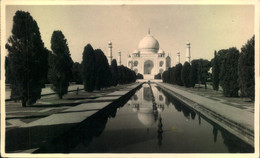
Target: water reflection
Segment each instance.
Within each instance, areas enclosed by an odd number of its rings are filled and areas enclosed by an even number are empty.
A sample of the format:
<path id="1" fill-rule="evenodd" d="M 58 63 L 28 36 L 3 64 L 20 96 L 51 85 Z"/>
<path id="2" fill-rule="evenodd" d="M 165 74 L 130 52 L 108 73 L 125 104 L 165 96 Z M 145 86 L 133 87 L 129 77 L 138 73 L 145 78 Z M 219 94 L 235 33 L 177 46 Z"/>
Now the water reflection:
<path id="1" fill-rule="evenodd" d="M 157 86 L 155 86 L 157 90 L 161 93 L 166 97 L 165 102 L 165 104 L 168 104 L 169 106 L 170 102 L 173 106 L 174 104 L 175 109 L 180 112 L 182 112 L 185 117 L 186 117 L 187 121 L 191 119 L 194 120 L 196 116 L 196 113 L 192 110 L 185 106 L 183 106 L 183 104 L 179 101 L 173 97 L 168 93 L 164 90 Z"/>
<path id="2" fill-rule="evenodd" d="M 161 147 L 162 143 L 163 135 L 162 137 L 163 131 L 162 126 L 163 128 L 162 119 L 160 115 L 159 119 L 158 126 L 157 134 L 158 133 L 157 137 L 158 141 L 158 146 Z"/>
<path id="3" fill-rule="evenodd" d="M 213 131 L 214 139 L 214 143 L 218 142 L 217 141 L 218 130 L 214 125 L 213 127 Z"/>
<path id="4" fill-rule="evenodd" d="M 88 147 L 93 140 L 93 139 L 99 137 L 103 132 L 110 117 L 111 118 L 115 118 L 117 113 L 117 110 L 125 104 L 125 100 L 124 102 L 118 104 L 118 106 L 113 106 L 106 110 L 104 110 L 96 114 L 90 118 L 84 121 L 78 125 L 67 132 L 56 138 L 55 139 L 36 150 L 34 153 L 70 153 L 71 150 L 75 148 L 78 144 L 82 144 L 87 147 L 87 145 Z"/>
<path id="5" fill-rule="evenodd" d="M 153 85 L 150 87 L 147 83 L 143 87 L 135 93 L 127 103 L 117 105 L 108 109 L 86 121 L 53 141 L 47 145 L 39 149 L 37 152 L 44 153 L 56 153 L 83 152 L 110 152 L 115 153 L 120 152 L 127 153 L 132 152 L 136 153 L 145 152 L 162 152 L 166 153 L 191 152 L 227 152 L 227 150 L 234 153 L 239 152 L 254 152 L 253 148 L 217 125 L 209 121 L 202 116 L 181 103 L 162 89 Z M 177 127 L 183 130 L 172 130 L 173 125 Z M 204 149 L 209 143 L 210 149 Z M 210 139 L 202 137 L 206 134 Z M 222 149 L 215 149 L 215 147 L 221 147 Z M 137 125 L 135 121 L 139 122 L 141 123 Z M 198 119 L 195 120 L 197 114 Z M 196 124 L 198 120 L 199 125 Z M 196 147 L 202 145 L 202 147 Z M 191 130 L 195 133 L 190 132 Z M 171 105 L 174 107 L 169 107 Z"/>
<path id="6" fill-rule="evenodd" d="M 164 102 L 165 98 L 163 94 L 156 88 L 153 86 L 148 85 L 150 84 L 146 84 L 142 86 L 144 87 L 143 88 L 136 92 L 136 94 L 128 101 L 128 105 L 131 106 L 132 106 L 133 112 L 136 112 L 139 120 L 147 129 L 147 132 L 158 120 L 158 113 L 162 113 L 164 109 Z M 161 116 L 160 117 L 159 121 L 162 121 Z"/>
<path id="7" fill-rule="evenodd" d="M 157 135 L 158 143 L 157 143 L 160 148 L 162 144 L 163 132 L 162 126 L 163 127 L 161 114 L 164 110 L 164 102 L 165 98 L 164 98 L 162 93 L 156 88 L 155 88 L 148 83 L 149 84 L 143 85 L 143 89 L 141 89 L 129 100 L 128 104 L 132 105 L 133 109 L 133 111 L 137 113 L 138 120 L 147 128 L 147 132 L 149 132 L 149 128 L 153 127 L 153 126 L 157 121 L 158 123 L 157 127 L 158 125 Z"/>
<path id="8" fill-rule="evenodd" d="M 218 131 L 220 131 L 222 136 L 224 140 L 223 144 L 224 143 L 228 149 L 229 152 L 232 153 L 252 153 L 254 152 L 254 148 L 249 145 L 230 133 L 216 124 L 212 122 L 211 123 L 212 127 L 213 125 L 213 133 L 212 131 L 214 143 L 218 142 L 217 141 Z M 164 90 L 159 87 L 157 87 L 164 95 L 166 98 L 165 103 L 169 105 L 170 105 L 170 103 L 174 106 L 177 111 L 182 112 L 185 117 L 189 120 L 190 118 L 193 120 L 195 119 L 196 115 L 196 113 L 192 110 L 188 108 L 188 107 L 184 105 L 168 93 Z M 201 125 L 201 115 L 198 114 L 198 117 L 199 125 Z M 205 120 L 207 120 L 206 117 Z"/>

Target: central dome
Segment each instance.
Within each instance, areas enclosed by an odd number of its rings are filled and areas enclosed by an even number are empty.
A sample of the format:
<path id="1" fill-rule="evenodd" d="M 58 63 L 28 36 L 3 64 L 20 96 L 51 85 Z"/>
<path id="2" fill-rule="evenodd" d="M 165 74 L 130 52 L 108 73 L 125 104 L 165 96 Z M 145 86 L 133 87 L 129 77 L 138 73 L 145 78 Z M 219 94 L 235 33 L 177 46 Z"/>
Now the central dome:
<path id="1" fill-rule="evenodd" d="M 159 48 L 159 42 L 151 35 L 149 34 L 145 36 L 139 43 L 138 47 L 139 51 L 150 51 L 154 52 L 158 53 L 157 52 Z"/>

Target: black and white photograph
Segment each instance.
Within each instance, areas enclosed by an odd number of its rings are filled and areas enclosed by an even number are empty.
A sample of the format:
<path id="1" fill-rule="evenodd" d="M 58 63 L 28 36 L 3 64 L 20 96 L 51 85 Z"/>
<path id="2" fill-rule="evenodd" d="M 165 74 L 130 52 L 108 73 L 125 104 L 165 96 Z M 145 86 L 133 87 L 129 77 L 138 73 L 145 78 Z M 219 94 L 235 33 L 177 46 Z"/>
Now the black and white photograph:
<path id="1" fill-rule="evenodd" d="M 1 5 L 1 157 L 172 157 L 232 157 L 255 158 L 259 157 L 259 6 L 260 0 L 215 2 L 210 0 L 206 1 L 164 1 L 160 2 L 150 1 L 79 1 L 12 1 L 2 0 Z"/>

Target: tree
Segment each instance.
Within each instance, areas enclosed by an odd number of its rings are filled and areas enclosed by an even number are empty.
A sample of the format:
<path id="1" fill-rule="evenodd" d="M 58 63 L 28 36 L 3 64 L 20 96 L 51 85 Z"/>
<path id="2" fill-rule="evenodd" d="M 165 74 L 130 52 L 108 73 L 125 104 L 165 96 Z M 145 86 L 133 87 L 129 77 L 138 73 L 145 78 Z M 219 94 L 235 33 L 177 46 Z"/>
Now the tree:
<path id="1" fill-rule="evenodd" d="M 241 93 L 241 97 L 248 97 L 253 101 L 255 97 L 255 82 L 254 64 L 254 54 L 255 50 L 254 48 L 255 42 L 255 38 L 254 36 L 249 40 L 248 40 L 246 44 L 241 48 L 241 53 L 239 58 L 238 67 L 238 73 L 239 79 L 238 77 L 239 86 Z"/>
<path id="2" fill-rule="evenodd" d="M 131 83 L 136 81 L 137 77 L 135 71 L 132 70 L 122 65 L 121 65 L 119 66 L 118 67 L 118 71 L 119 81 L 118 79 L 119 84 L 126 84 Z"/>
<path id="3" fill-rule="evenodd" d="M 116 86 L 118 83 L 118 68 L 116 59 L 113 59 L 111 63 L 111 67 L 110 65 L 111 69 L 112 77 L 111 84 L 112 86 Z"/>
<path id="4" fill-rule="evenodd" d="M 100 90 L 100 89 L 108 86 L 110 81 L 109 78 L 110 80 L 111 71 L 109 67 L 107 58 L 106 57 L 101 49 L 97 49 L 93 52 L 95 53 L 96 65 L 96 75 L 95 80 L 96 78 L 95 84 L 95 88 L 96 90 Z"/>
<path id="5" fill-rule="evenodd" d="M 190 73 L 190 69 L 191 67 L 189 62 L 185 62 L 181 72 L 181 78 L 183 83 L 185 87 L 190 87 L 190 76 L 189 78 Z"/>
<path id="6" fill-rule="evenodd" d="M 72 71 L 73 61 L 72 61 L 69 49 L 66 38 L 65 37 L 62 32 L 63 31 L 57 30 L 59 31 L 54 31 L 51 38 L 51 44 L 52 54 L 50 54 L 49 59 L 49 69 L 48 76 L 49 80 L 52 85 L 52 89 L 57 95 L 58 93 L 59 98 L 62 99 L 63 95 L 67 94 L 68 90 L 69 82 L 71 79 L 72 75 Z"/>
<path id="7" fill-rule="evenodd" d="M 174 84 L 176 84 L 176 80 L 175 73 L 176 68 L 175 67 L 171 67 L 170 69 L 169 67 L 169 83 Z"/>
<path id="8" fill-rule="evenodd" d="M 36 102 L 41 96 L 41 90 L 44 86 L 44 81 L 47 71 L 47 56 L 37 23 L 30 14 L 29 12 L 17 11 L 13 18 L 13 22 L 12 35 L 8 39 L 6 46 L 6 48 L 8 51 L 7 62 L 8 60 L 7 73 L 8 79 L 10 83 L 11 93 L 11 99 L 16 100 L 22 100 L 22 106 L 30 105 Z"/>
<path id="9" fill-rule="evenodd" d="M 190 86 L 194 88 L 196 83 L 198 83 L 198 74 L 199 60 L 192 60 L 191 62 L 190 77 Z"/>
<path id="10" fill-rule="evenodd" d="M 175 76 L 176 84 L 181 85 L 179 86 L 183 86 L 183 83 L 181 79 L 181 76 L 182 64 L 180 63 L 176 65 L 175 72 Z"/>
<path id="11" fill-rule="evenodd" d="M 214 53 L 214 59 L 212 61 L 212 73 L 213 89 L 217 91 L 218 91 L 219 87 L 219 78 L 220 68 L 220 64 L 219 57 L 217 55 L 216 50 Z"/>
<path id="12" fill-rule="evenodd" d="M 75 82 L 77 84 L 82 84 L 83 82 L 82 78 L 82 74 L 81 70 L 82 72 L 82 67 L 80 63 L 76 62 L 74 64 L 73 62 L 72 71 L 72 75 L 71 82 Z"/>
<path id="13" fill-rule="evenodd" d="M 136 75 L 137 79 L 144 79 L 143 75 L 139 73 Z"/>
<path id="14" fill-rule="evenodd" d="M 6 55 L 5 60 L 5 75 L 6 79 L 5 77 L 5 82 L 8 83 L 10 82 L 10 74 L 11 76 L 10 72 L 10 68 L 9 59 Z"/>
<path id="15" fill-rule="evenodd" d="M 162 79 L 162 77 L 161 73 L 157 73 L 159 74 L 154 75 L 154 79 Z"/>
<path id="16" fill-rule="evenodd" d="M 234 47 L 228 49 L 226 55 L 225 53 L 224 59 L 222 63 L 220 75 L 220 84 L 223 89 L 223 92 L 224 96 L 231 97 L 237 97 L 238 95 L 239 86 L 238 83 L 237 78 L 238 80 L 238 67 L 239 51 Z"/>
<path id="17" fill-rule="evenodd" d="M 162 80 L 164 83 L 168 83 L 169 77 L 168 73 L 169 75 L 169 67 L 168 70 L 164 71 L 162 74 Z"/>
<path id="18" fill-rule="evenodd" d="M 84 86 L 84 90 L 90 92 L 94 91 L 95 87 L 96 77 L 96 60 L 95 53 L 91 45 L 89 44 L 87 44 L 84 49 L 83 53 L 82 66 L 82 75 Z"/>
<path id="19" fill-rule="evenodd" d="M 203 59 L 199 59 L 198 75 L 198 79 L 199 83 L 204 84 L 205 86 L 205 90 L 207 87 L 206 81 L 208 80 L 209 76 L 210 76 L 208 72 L 211 66 L 211 63 L 207 60 Z"/>

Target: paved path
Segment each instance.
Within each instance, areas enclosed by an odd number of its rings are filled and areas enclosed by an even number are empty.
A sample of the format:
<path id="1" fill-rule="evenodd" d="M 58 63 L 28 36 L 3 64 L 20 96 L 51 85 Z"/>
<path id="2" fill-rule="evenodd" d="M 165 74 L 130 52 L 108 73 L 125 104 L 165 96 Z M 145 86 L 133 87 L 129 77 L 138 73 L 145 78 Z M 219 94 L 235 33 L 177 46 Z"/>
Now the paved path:
<path id="1" fill-rule="evenodd" d="M 41 95 L 43 95 L 55 93 L 50 87 L 45 87 L 47 88 L 43 88 L 42 91 Z M 70 85 L 68 89 L 68 91 L 76 90 L 77 88 L 82 89 L 83 89 L 83 85 Z M 10 99 L 11 91 L 11 89 L 6 89 L 5 95 L 5 99 Z"/>
<path id="2" fill-rule="evenodd" d="M 204 111 L 205 113 L 210 113 L 210 117 L 212 117 L 214 122 L 216 122 L 222 126 L 223 128 L 227 127 L 229 131 L 229 128 L 233 126 L 229 124 L 223 124 L 223 120 L 234 124 L 234 126 L 238 126 L 249 131 L 249 135 L 254 133 L 254 114 L 253 109 L 252 107 L 253 103 L 247 103 L 250 108 L 240 108 L 242 107 L 243 101 L 237 101 L 234 105 L 230 102 L 225 101 L 220 95 L 219 97 L 212 95 L 211 97 L 210 93 L 206 93 L 198 92 L 193 90 L 178 86 L 166 83 L 156 83 L 159 85 L 171 91 L 176 94 L 178 98 L 185 102 L 196 110 L 200 111 Z M 205 94 L 209 94 L 206 97 Z M 243 134 L 239 134 L 240 137 Z M 205 112 L 206 108 L 207 112 Z M 253 143 L 251 140 L 251 144 Z M 204 109 L 200 108 L 203 107 Z M 246 139 L 248 138 L 243 138 Z"/>
<path id="3" fill-rule="evenodd" d="M 44 97 L 41 99 L 33 106 L 24 108 L 19 105 L 21 103 L 8 103 L 6 106 L 6 146 L 7 152 L 21 152 L 30 153 L 34 151 L 47 142 L 76 126 L 76 125 L 80 123 L 107 106 L 122 96 L 123 96 L 133 89 L 137 87 L 141 83 L 132 83 L 134 84 L 121 85 L 90 93 L 82 91 L 77 95 L 74 92 L 66 96 L 61 100 L 57 99 L 57 96 L 48 97 Z"/>

